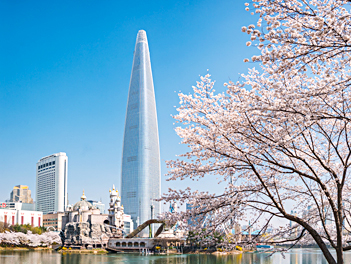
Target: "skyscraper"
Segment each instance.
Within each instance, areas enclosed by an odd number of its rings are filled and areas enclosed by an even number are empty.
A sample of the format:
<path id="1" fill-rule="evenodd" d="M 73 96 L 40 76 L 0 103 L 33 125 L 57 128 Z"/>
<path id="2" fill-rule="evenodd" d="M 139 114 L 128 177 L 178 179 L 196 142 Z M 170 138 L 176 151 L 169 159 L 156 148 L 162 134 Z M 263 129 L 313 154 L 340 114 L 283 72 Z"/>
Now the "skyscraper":
<path id="1" fill-rule="evenodd" d="M 49 212 L 63 212 L 66 208 L 68 200 L 67 195 L 67 171 L 68 159 L 66 153 L 60 152 L 55 154 L 41 158 L 37 163 L 36 174 L 36 211 L 42 211 L 45 215 Z"/>
<path id="2" fill-rule="evenodd" d="M 160 188 L 161 184 L 160 159 L 158 130 L 155 98 L 148 43 L 145 30 L 140 30 L 138 33 L 135 47 L 133 63 L 129 89 L 125 125 L 123 151 L 122 161 L 121 194 L 122 202 L 124 206 L 126 214 L 130 214 L 136 226 L 141 224 L 151 218 L 151 205 L 154 205 L 154 216 L 156 217 L 160 212 L 160 207 L 158 202 L 152 200 L 160 197 L 161 192 Z M 147 236 L 148 232 L 144 230 L 141 236 Z"/>
<path id="3" fill-rule="evenodd" d="M 14 187 L 13 190 L 10 195 L 10 202 L 15 202 L 28 203 L 33 204 L 33 200 L 31 197 L 31 192 L 28 187 L 29 186 L 23 185 L 18 185 Z"/>

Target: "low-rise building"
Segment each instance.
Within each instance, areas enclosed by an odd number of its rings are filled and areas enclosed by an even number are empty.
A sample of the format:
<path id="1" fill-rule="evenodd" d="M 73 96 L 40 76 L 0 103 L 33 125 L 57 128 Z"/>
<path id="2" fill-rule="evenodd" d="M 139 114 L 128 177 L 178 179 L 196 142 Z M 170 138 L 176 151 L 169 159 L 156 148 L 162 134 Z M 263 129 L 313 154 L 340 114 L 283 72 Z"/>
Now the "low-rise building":
<path id="1" fill-rule="evenodd" d="M 62 217 L 66 214 L 63 212 L 50 212 L 50 213 L 43 215 L 43 226 L 46 228 L 53 228 L 58 231 L 61 231 L 62 229 Z"/>
<path id="2" fill-rule="evenodd" d="M 16 202 L 12 202 L 6 201 L 8 202 L 0 202 L 0 208 L 3 209 L 9 209 L 20 210 L 31 211 L 35 211 L 35 204 L 33 203 L 28 203 Z"/>
<path id="3" fill-rule="evenodd" d="M 65 212 L 61 214 L 61 229 L 64 229 L 67 223 L 73 222 L 77 223 L 82 222 L 89 222 L 90 225 L 97 224 L 103 224 L 120 227 L 123 231 L 124 234 L 130 234 L 134 229 L 133 223 L 131 215 L 124 214 L 124 209 L 122 204 L 121 206 L 121 198 L 118 192 L 113 185 L 112 192 L 110 189 L 110 206 L 108 210 L 110 212 L 107 214 L 102 214 L 99 208 L 95 207 L 90 201 L 92 200 L 87 200 L 84 191 L 80 201 L 73 206 L 68 206 Z"/>
<path id="4" fill-rule="evenodd" d="M 123 237 L 125 234 L 133 231 L 133 222 L 130 215 L 125 215 L 123 205 L 121 205 L 121 198 L 113 185 L 112 191 L 110 190 L 109 214 L 100 214 L 100 210 L 91 204 L 86 198 L 84 191 L 80 201 L 73 206 L 68 206 L 62 218 L 62 236 L 65 246 L 75 248 L 107 247 L 109 237 Z"/>
<path id="5" fill-rule="evenodd" d="M 34 204 L 30 203 L 12 202 L 0 202 L 0 222 L 3 222 L 9 225 L 13 225 L 17 224 L 22 225 L 28 224 L 35 227 L 38 226 L 42 226 L 43 216 L 43 212 L 35 211 Z"/>
<path id="6" fill-rule="evenodd" d="M 22 225 L 28 224 L 34 227 L 37 227 L 42 226 L 43 213 L 38 211 L 19 210 L 15 209 L 0 209 L 0 222 L 3 222 L 9 225 L 13 225 L 17 224 Z"/>

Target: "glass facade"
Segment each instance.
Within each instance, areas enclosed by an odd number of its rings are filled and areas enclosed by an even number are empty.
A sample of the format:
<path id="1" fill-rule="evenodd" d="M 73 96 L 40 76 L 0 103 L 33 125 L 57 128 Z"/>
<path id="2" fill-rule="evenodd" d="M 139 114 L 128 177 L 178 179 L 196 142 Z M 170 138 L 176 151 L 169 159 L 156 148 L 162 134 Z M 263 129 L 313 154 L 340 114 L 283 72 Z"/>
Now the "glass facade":
<path id="1" fill-rule="evenodd" d="M 151 218 L 151 204 L 155 205 L 154 214 L 155 218 L 160 212 L 160 206 L 158 202 L 153 201 L 153 199 L 159 198 L 161 193 L 160 184 L 161 179 L 158 129 L 155 97 L 151 67 L 149 49 L 145 30 L 140 30 L 138 33 L 135 47 L 133 63 L 129 89 L 125 125 L 122 164 L 121 191 L 121 199 L 125 209 L 125 214 L 130 214 L 133 220 L 134 224 L 139 225 Z M 147 236 L 148 231 L 145 229 L 141 236 Z"/>

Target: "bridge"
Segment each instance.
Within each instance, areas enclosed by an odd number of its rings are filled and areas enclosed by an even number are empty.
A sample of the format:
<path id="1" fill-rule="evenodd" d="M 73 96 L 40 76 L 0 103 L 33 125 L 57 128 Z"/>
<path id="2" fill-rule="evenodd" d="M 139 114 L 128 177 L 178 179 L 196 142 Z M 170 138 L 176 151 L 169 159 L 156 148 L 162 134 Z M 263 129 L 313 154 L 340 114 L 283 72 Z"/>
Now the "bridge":
<path id="1" fill-rule="evenodd" d="M 138 226 L 132 233 L 128 234 L 125 238 L 132 238 L 134 237 L 149 225 L 157 223 L 162 224 L 158 229 L 155 234 L 155 237 L 157 237 L 163 230 L 165 224 L 164 221 L 161 221 L 157 219 L 151 219 L 149 220 L 148 220 L 141 225 Z"/>

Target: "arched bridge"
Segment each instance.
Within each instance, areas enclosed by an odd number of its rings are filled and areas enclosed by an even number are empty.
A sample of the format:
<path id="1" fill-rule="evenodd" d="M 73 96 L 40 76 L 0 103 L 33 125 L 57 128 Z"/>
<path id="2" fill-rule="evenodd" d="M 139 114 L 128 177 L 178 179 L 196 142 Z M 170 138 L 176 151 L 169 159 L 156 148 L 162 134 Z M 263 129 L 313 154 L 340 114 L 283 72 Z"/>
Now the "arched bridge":
<path id="1" fill-rule="evenodd" d="M 157 237 L 163 230 L 165 224 L 164 221 L 162 221 L 155 219 L 152 219 L 148 220 L 141 225 L 138 226 L 132 233 L 128 234 L 125 238 L 132 238 L 134 237 L 145 228 L 152 224 L 158 223 L 162 224 L 158 229 L 155 234 L 155 237 Z"/>

